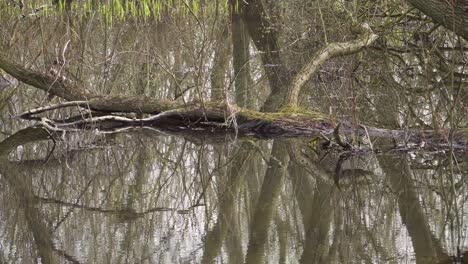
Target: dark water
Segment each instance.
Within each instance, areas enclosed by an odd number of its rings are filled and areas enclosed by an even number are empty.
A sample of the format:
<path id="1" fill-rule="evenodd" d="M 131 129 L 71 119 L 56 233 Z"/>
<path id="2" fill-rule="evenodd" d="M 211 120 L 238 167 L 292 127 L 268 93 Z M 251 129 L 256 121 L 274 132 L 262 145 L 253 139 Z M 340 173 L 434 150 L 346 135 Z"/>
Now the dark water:
<path id="1" fill-rule="evenodd" d="M 36 142 L 17 147 L 1 164 L 0 179 L 0 259 L 2 263 L 332 263 L 451 263 L 451 257 L 467 247 L 467 194 L 463 176 L 467 164 L 460 158 L 450 161 L 445 153 L 394 152 L 350 154 L 321 150 L 313 139 L 301 139 L 266 141 L 226 139 L 224 143 L 211 143 L 204 139 L 172 136 L 149 130 L 138 130 L 133 132 L 108 135 L 90 133 L 64 135 L 65 141 L 58 141 L 52 153 L 53 142 Z"/>

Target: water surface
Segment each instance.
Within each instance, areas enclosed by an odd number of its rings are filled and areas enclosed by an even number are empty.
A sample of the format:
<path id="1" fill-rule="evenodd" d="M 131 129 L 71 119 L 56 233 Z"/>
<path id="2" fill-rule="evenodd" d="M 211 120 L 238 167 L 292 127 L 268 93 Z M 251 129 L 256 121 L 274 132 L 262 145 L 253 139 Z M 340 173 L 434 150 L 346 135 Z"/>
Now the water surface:
<path id="1" fill-rule="evenodd" d="M 457 170 L 450 173 L 450 162 L 444 152 L 392 152 L 354 154 L 323 150 L 314 139 L 298 139 L 261 141 L 244 139 L 238 141 L 228 138 L 223 142 L 210 142 L 209 138 L 172 136 L 149 130 L 136 130 L 131 132 L 106 135 L 91 133 L 69 134 L 53 148 L 53 142 L 36 142 L 17 147 L 2 163 L 0 174 L 0 233 L 1 261 L 7 263 L 295 263 L 450 263 L 450 257 L 467 246 L 466 195 L 463 175 L 455 172 L 467 167 L 463 159 L 458 159 Z"/>

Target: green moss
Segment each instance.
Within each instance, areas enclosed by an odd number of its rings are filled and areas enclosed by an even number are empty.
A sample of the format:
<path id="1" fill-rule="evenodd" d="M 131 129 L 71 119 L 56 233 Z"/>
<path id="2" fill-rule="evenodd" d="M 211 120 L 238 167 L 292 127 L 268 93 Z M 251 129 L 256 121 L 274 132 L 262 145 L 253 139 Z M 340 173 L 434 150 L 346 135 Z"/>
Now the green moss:
<path id="1" fill-rule="evenodd" d="M 268 121 L 292 121 L 292 122 L 300 120 L 301 118 L 309 120 L 331 120 L 333 119 L 321 113 L 313 111 L 307 110 L 302 109 L 294 107 L 282 107 L 279 112 L 266 112 L 268 113 L 254 111 L 245 109 L 240 109 L 240 112 L 238 113 L 238 117 L 250 119 L 258 119 Z"/>
<path id="2" fill-rule="evenodd" d="M 302 108 L 295 106 L 288 105 L 281 107 L 279 110 L 280 113 L 289 114 L 298 114 L 310 117 L 311 118 L 327 119 L 331 119 L 330 117 L 322 113 L 314 111 L 307 109 Z"/>

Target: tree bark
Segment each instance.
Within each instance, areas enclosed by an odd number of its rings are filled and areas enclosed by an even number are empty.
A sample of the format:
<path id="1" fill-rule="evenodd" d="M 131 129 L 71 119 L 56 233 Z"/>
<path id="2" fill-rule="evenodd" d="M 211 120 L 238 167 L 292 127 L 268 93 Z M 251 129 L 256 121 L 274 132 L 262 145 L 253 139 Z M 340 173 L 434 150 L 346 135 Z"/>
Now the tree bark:
<path id="1" fill-rule="evenodd" d="M 455 0 L 451 1 L 443 0 L 408 0 L 412 5 L 425 14 L 430 17 L 437 23 L 441 24 L 448 29 L 452 31 L 463 38 L 468 41 L 468 2 L 465 0 Z"/>
<path id="2" fill-rule="evenodd" d="M 301 89 L 304 85 L 319 69 L 326 61 L 332 58 L 340 56 L 353 54 L 372 44 L 378 37 L 370 28 L 366 23 L 361 26 L 363 32 L 360 37 L 353 41 L 340 43 L 331 43 L 316 52 L 311 61 L 305 65 L 294 77 L 291 82 L 289 89 L 287 91 L 285 105 L 296 106 Z"/>
<path id="3" fill-rule="evenodd" d="M 266 10 L 261 0 L 253 0 L 248 3 L 244 1 L 238 1 L 239 9 L 238 11 L 248 29 L 250 35 L 254 43 L 256 48 L 260 51 L 263 65 L 265 71 L 269 81 L 271 91 L 262 108 L 262 111 L 270 112 L 277 111 L 286 95 L 290 80 L 288 71 L 280 56 L 280 48 L 278 42 L 278 33 L 270 21 Z M 232 5 L 235 6 L 235 1 L 231 1 Z"/>
<path id="4" fill-rule="evenodd" d="M 183 104 L 174 101 L 160 100 L 149 97 L 139 96 L 98 95 L 79 87 L 76 87 L 60 78 L 27 69 L 16 63 L 9 61 L 4 54 L 0 52 L 0 68 L 20 81 L 44 91 L 45 92 L 59 97 L 69 101 L 88 101 L 89 108 L 100 111 L 111 112 L 157 113 L 172 109 L 181 107 Z"/>
<path id="5" fill-rule="evenodd" d="M 246 26 L 239 15 L 234 12 L 232 15 L 232 21 L 231 25 L 232 29 L 233 59 L 234 74 L 235 80 L 236 104 L 241 107 L 252 109 L 253 105 L 253 94 L 251 90 L 250 63 L 250 55 L 249 48 L 250 38 Z"/>
<path id="6" fill-rule="evenodd" d="M 288 90 L 285 104 L 292 106 L 297 106 L 299 94 L 301 89 L 304 85 L 319 69 L 326 61 L 334 57 L 352 54 L 359 52 L 362 49 L 372 44 L 379 36 L 373 33 L 368 24 L 363 24 L 360 28 L 364 31 L 358 39 L 344 43 L 331 43 L 316 52 L 311 61 L 302 68 L 294 77 Z"/>
<path id="7" fill-rule="evenodd" d="M 219 131 L 223 129 L 237 130 L 243 134 L 255 135 L 266 138 L 309 136 L 317 136 L 321 133 L 331 135 L 337 123 L 332 118 L 316 112 L 292 110 L 284 112 L 270 113 L 263 113 L 245 109 L 232 105 L 228 114 L 225 102 L 193 102 L 185 104 L 180 102 L 164 100 L 141 96 L 98 95 L 72 85 L 61 79 L 24 68 L 7 60 L 0 51 L 0 68 L 19 80 L 44 91 L 70 101 L 86 101 L 85 109 L 103 112 L 140 113 L 149 114 L 159 114 L 149 118 L 119 117 L 114 115 L 106 117 L 99 116 L 83 120 L 79 123 L 86 129 L 86 123 L 97 125 L 95 122 L 107 121 L 114 122 L 121 126 L 151 126 L 163 128 L 170 126 L 197 126 Z M 444 137 L 432 131 L 413 131 L 393 130 L 365 127 L 353 128 L 345 124 L 342 127 L 341 133 L 375 137 L 403 138 L 407 139 L 407 143 L 412 142 L 419 145 L 423 139 L 425 147 L 449 147 Z M 466 149 L 468 145 L 468 130 L 462 128 L 454 134 L 453 148 L 458 149 Z M 38 117 L 34 118 L 27 112 L 19 117 L 42 121 L 43 125 L 48 124 L 58 125 L 53 121 Z M 228 121 L 233 118 L 237 121 L 234 125 Z M 61 128 L 67 125 L 61 124 Z"/>
<path id="8" fill-rule="evenodd" d="M 219 101 L 223 100 L 224 96 L 225 82 L 226 77 L 225 76 L 228 69 L 229 63 L 229 59 L 231 51 L 229 39 L 231 38 L 231 34 L 229 34 L 229 27 L 226 25 L 221 34 L 216 46 L 214 56 L 213 69 L 211 73 L 211 101 Z"/>

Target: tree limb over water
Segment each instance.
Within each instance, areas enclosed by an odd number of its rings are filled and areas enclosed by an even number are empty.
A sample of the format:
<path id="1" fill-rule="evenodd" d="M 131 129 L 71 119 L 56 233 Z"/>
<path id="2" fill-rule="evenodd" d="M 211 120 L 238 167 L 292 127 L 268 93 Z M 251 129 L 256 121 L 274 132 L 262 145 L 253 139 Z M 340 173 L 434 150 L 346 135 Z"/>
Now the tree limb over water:
<path id="1" fill-rule="evenodd" d="M 332 135 L 339 122 L 330 117 L 316 112 L 299 110 L 294 107 L 285 108 L 280 112 L 266 113 L 248 110 L 233 105 L 229 114 L 224 102 L 198 102 L 184 103 L 141 96 L 97 95 L 56 77 L 27 69 L 7 59 L 4 54 L 0 52 L 0 68 L 20 81 L 42 90 L 50 94 L 58 96 L 71 102 L 31 110 L 20 115 L 21 118 L 36 120 L 50 130 L 82 129 L 103 128 L 111 129 L 131 126 L 172 127 L 178 128 L 183 127 L 198 128 L 214 131 L 226 130 L 248 136 L 253 135 L 265 138 L 294 137 L 307 136 Z M 378 137 L 397 138 L 416 147 L 426 146 L 448 148 L 449 142 L 443 137 L 432 131 L 421 132 L 360 127 L 354 128 L 349 125 L 344 124 L 339 132 L 345 134 Z M 59 108 L 73 106 L 74 104 L 87 110 L 82 120 L 53 120 L 33 116 L 39 113 Z M 371 35 L 365 41 L 360 44 L 355 43 L 351 48 L 341 45 L 342 49 L 335 49 L 329 53 L 329 58 L 340 54 L 345 54 L 369 44 L 369 41 L 377 39 L 375 35 Z M 466 137 L 467 131 L 463 130 L 456 133 L 453 147 L 465 149 L 468 145 Z M 305 74 L 296 79 L 310 78 L 312 73 L 308 64 L 300 73 Z M 131 115 L 121 116 L 114 113 L 139 114 L 148 114 L 153 116 L 143 118 L 137 118 Z M 304 81 L 294 82 L 290 89 L 297 92 L 303 86 Z M 228 120 L 231 114 L 235 115 L 237 126 L 233 126 Z M 298 99 L 293 95 L 289 101 L 293 103 Z"/>

